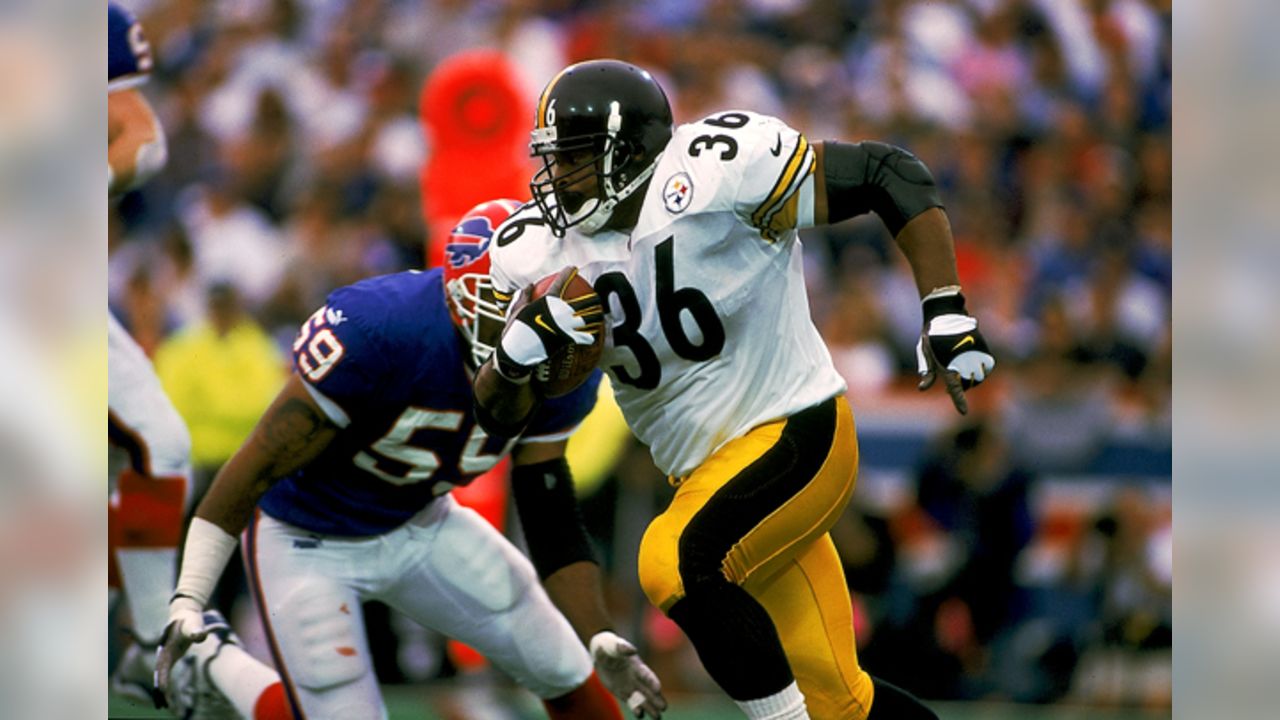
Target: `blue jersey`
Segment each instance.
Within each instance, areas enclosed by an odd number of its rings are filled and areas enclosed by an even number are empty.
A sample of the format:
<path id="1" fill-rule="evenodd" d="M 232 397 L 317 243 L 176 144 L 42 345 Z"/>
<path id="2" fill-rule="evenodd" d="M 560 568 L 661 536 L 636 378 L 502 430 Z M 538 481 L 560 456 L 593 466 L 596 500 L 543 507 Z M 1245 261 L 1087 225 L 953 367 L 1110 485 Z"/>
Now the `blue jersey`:
<path id="1" fill-rule="evenodd" d="M 141 26 L 132 14 L 116 3 L 108 2 L 108 93 L 142 84 L 147 78 L 151 70 L 153 62 L 150 47 L 145 37 Z"/>
<path id="2" fill-rule="evenodd" d="M 341 430 L 323 453 L 304 468 L 274 484 L 259 504 L 270 516 L 316 533 L 362 537 L 384 533 L 404 523 L 438 496 L 490 469 L 508 452 L 514 442 L 488 437 L 474 420 L 471 381 L 464 367 L 465 343 L 451 321 L 444 293 L 442 270 L 410 271 L 365 280 L 330 293 L 326 304 L 303 325 L 292 348 L 295 368 L 318 403 Z M 566 438 L 594 406 L 600 375 L 597 371 L 585 385 L 569 395 L 544 403 L 522 437 L 523 441 L 551 441 Z"/>

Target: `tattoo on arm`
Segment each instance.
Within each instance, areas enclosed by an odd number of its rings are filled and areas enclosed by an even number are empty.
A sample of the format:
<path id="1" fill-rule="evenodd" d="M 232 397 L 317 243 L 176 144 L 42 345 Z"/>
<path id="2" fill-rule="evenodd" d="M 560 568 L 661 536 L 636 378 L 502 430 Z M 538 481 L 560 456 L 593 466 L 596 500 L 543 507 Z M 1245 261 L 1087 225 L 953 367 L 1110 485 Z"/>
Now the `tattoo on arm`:
<path id="1" fill-rule="evenodd" d="M 247 524 L 258 501 L 276 481 L 311 462 L 327 447 L 339 430 L 317 409 L 301 397 L 288 395 L 287 389 L 266 412 L 243 447 L 223 466 L 196 513 L 217 523 L 229 532 L 237 533 Z"/>
<path id="2" fill-rule="evenodd" d="M 309 404 L 297 398 L 289 398 L 263 418 L 259 440 L 265 462 L 261 479 L 270 480 L 292 472 L 311 460 L 326 446 L 336 430 L 332 423 Z"/>

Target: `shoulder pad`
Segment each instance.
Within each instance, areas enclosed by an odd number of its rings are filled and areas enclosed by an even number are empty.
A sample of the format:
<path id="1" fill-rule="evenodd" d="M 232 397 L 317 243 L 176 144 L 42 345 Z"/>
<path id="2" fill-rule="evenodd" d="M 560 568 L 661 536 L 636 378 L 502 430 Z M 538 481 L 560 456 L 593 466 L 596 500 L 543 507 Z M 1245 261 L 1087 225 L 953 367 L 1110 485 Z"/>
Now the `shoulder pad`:
<path id="1" fill-rule="evenodd" d="M 655 177 L 663 194 L 663 204 L 670 213 L 683 212 L 679 195 L 684 184 L 690 185 L 689 207 L 696 211 L 733 210 L 755 225 L 752 215 L 775 194 L 790 196 L 797 184 L 795 180 L 811 170 L 812 152 L 803 136 L 777 118 L 747 111 L 731 110 L 713 114 L 696 122 L 680 126 L 676 131 Z"/>
<path id="2" fill-rule="evenodd" d="M 553 245 L 556 239 L 536 207 L 531 203 L 521 208 L 498 227 L 494 234 L 494 241 L 489 250 L 490 262 L 490 276 L 496 298 L 504 307 L 518 290 L 548 274 L 542 271 L 544 263 L 553 255 Z"/>

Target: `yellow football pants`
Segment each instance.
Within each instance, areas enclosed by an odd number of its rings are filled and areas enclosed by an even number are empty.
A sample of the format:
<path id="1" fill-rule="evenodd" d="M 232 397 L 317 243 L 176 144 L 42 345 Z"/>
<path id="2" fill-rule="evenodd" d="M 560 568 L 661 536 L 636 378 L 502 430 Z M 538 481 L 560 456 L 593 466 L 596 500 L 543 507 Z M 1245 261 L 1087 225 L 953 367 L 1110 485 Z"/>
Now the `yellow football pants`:
<path id="1" fill-rule="evenodd" d="M 691 474 L 677 482 L 677 492 L 669 507 L 651 522 L 641 543 L 639 562 L 640 583 L 650 601 L 665 612 L 684 596 L 681 544 L 691 524 L 696 524 L 699 542 L 711 534 L 725 551 L 720 569 L 728 580 L 743 587 L 766 609 L 778 630 L 790 667 L 805 698 L 810 716 L 818 720 L 864 719 L 870 708 L 873 692 L 871 679 L 857 662 L 850 598 L 840 562 L 828 531 L 846 508 L 856 482 L 857 448 L 853 418 L 847 402 L 842 395 L 778 421 L 759 426 L 726 444 Z"/>

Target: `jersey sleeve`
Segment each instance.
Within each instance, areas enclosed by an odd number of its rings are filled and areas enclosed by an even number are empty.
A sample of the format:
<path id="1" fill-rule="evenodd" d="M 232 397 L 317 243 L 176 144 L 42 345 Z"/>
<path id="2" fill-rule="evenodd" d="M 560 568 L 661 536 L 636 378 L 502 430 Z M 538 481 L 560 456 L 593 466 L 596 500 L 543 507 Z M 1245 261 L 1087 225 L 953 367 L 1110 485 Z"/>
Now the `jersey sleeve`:
<path id="1" fill-rule="evenodd" d="M 599 387 L 603 375 L 600 370 L 595 370 L 582 385 L 571 393 L 562 397 L 549 399 L 543 402 L 521 437 L 521 442 L 553 442 L 567 439 L 583 421 L 595 406 Z"/>
<path id="2" fill-rule="evenodd" d="M 813 177 L 816 165 L 816 154 L 805 136 L 776 118 L 765 116 L 755 116 L 749 128 L 752 141 L 744 150 L 742 177 L 734 199 L 734 211 L 748 224 L 757 229 L 765 240 L 774 242 L 788 231 L 813 225 Z"/>
<path id="3" fill-rule="evenodd" d="M 490 280 L 495 302 L 505 311 L 513 299 L 518 288 L 514 280 L 501 264 L 491 261 L 490 270 Z"/>
<path id="4" fill-rule="evenodd" d="M 519 290 L 541 278 L 537 273 L 546 259 L 544 251 L 549 231 L 536 206 L 529 202 L 513 214 L 495 230 L 489 251 L 491 284 L 498 304 L 505 310 Z"/>
<path id="5" fill-rule="evenodd" d="M 133 15 L 116 3 L 108 3 L 108 93 L 136 86 L 146 82 L 153 65 L 153 60 L 150 47 L 142 28 Z"/>
<path id="6" fill-rule="evenodd" d="M 386 358 L 391 355 L 383 351 L 377 335 L 368 329 L 371 319 L 355 297 L 340 290 L 331 294 L 326 305 L 315 312 L 301 327 L 292 345 L 292 362 L 312 396 L 335 424 L 343 428 L 367 412 L 376 398 L 382 396 L 390 371 Z"/>

